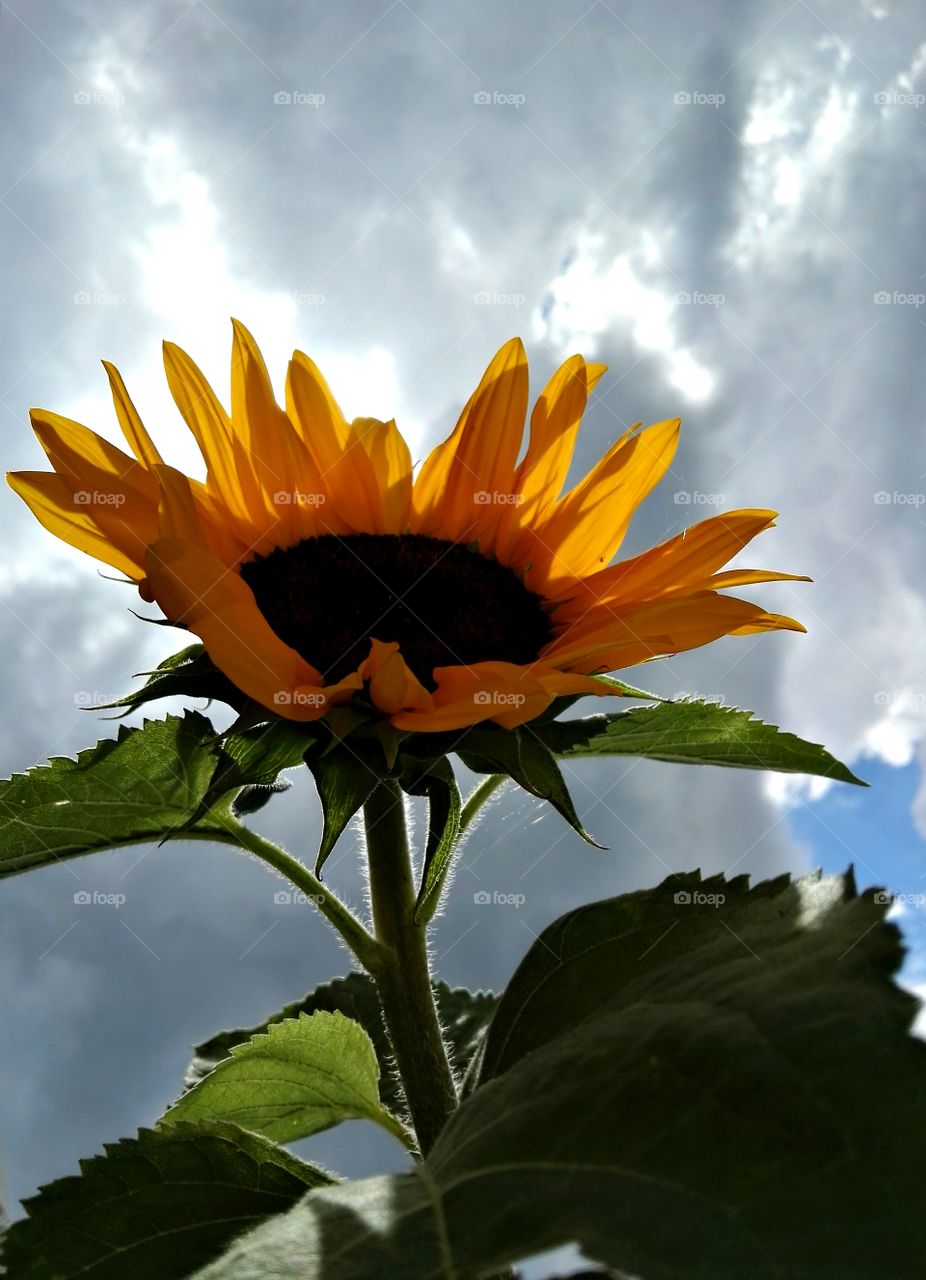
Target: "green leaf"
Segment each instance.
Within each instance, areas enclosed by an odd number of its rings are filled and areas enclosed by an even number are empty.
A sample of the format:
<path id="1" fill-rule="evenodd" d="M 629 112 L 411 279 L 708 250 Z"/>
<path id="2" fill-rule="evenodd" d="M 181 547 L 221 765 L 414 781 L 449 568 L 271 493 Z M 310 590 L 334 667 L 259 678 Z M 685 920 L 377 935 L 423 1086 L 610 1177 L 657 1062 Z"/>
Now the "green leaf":
<path id="1" fill-rule="evenodd" d="M 126 713 L 152 700 L 174 696 L 201 698 L 223 701 L 238 710 L 248 702 L 246 696 L 211 662 L 202 644 L 194 644 L 162 661 L 154 671 L 142 673 L 149 677 L 143 686 L 122 698 L 87 710 L 100 710 L 124 708 Z"/>
<path id="2" fill-rule="evenodd" d="M 438 906 L 461 827 L 462 802 L 452 767 L 445 756 L 423 764 L 408 760 L 400 779 L 402 787 L 410 794 L 428 796 L 429 827 L 420 887 L 416 904 L 415 923 L 425 923 L 432 918 Z"/>
<path id="3" fill-rule="evenodd" d="M 301 1000 L 287 1005 L 270 1019 L 256 1027 L 222 1032 L 196 1047 L 195 1056 L 187 1071 L 186 1084 L 191 1087 L 233 1052 L 234 1048 L 261 1034 L 279 1022 L 319 1011 L 339 1012 L 359 1023 L 365 1030 L 375 1049 L 380 1077 L 379 1092 L 383 1104 L 394 1113 L 403 1106 L 402 1094 L 393 1072 L 390 1045 L 385 1031 L 379 998 L 373 980 L 361 972 L 353 972 L 316 989 Z M 499 998 L 490 992 L 470 992 L 438 981 L 434 989 L 441 1022 L 455 1066 L 462 1072 L 473 1058 Z"/>
<path id="4" fill-rule="evenodd" d="M 530 794 L 549 802 L 584 840 L 596 847 L 603 848 L 584 829 L 556 760 L 546 743 L 530 726 L 516 729 L 477 729 L 468 735 L 465 746 L 459 749 L 460 758 L 467 767 L 476 772 L 506 774 Z"/>
<path id="5" fill-rule="evenodd" d="M 229 1121 L 279 1142 L 292 1142 L 351 1119 L 371 1120 L 404 1142 L 408 1139 L 402 1124 L 380 1103 L 378 1087 L 379 1069 L 373 1044 L 361 1025 L 339 1013 L 318 1012 L 271 1024 L 266 1031 L 231 1049 L 231 1054 L 161 1117 L 161 1125 L 204 1119 Z"/>
<path id="6" fill-rule="evenodd" d="M 824 906 L 834 893 L 854 898 L 851 878 L 821 880 L 818 874 L 793 884 L 787 874 L 749 889 L 749 877 L 744 875 L 728 880 L 720 875 L 703 880 L 698 872 L 672 874 L 657 887 L 585 905 L 572 910 L 544 929 L 526 954 L 502 996 L 483 1043 L 479 1064 L 479 1084 L 500 1075 L 531 1051 L 571 1031 L 596 1014 L 607 1001 L 623 1000 L 627 1005 L 684 987 L 686 998 L 697 1000 L 710 995 L 717 971 L 730 972 L 737 966 L 747 968 L 772 947 L 795 947 L 801 935 L 794 895 L 799 893 L 808 912 L 818 895 Z"/>
<path id="7" fill-rule="evenodd" d="M 198 1280 L 355 1280 L 381 1274 L 395 1280 L 467 1280 L 573 1240 L 586 1256 L 624 1274 L 655 1280 L 866 1280 L 926 1275 L 926 1223 L 921 1210 L 926 1172 L 926 1045 L 907 1034 L 917 1003 L 889 981 L 903 954 L 897 931 L 883 920 L 886 907 L 872 892 L 857 897 L 850 877 L 816 878 L 732 890 L 743 931 L 739 942 L 705 901 L 674 904 L 697 917 L 699 942 L 683 960 L 652 961 L 633 979 L 618 971 L 615 991 L 583 1018 L 520 1058 L 461 1104 L 421 1168 L 309 1193 L 298 1206 L 235 1243 L 221 1260 L 199 1272 Z M 643 909 L 638 894 L 631 930 L 654 951 Z M 578 957 L 582 924 L 571 915 L 565 939 Z M 664 888 L 653 892 L 657 916 L 663 911 Z"/>
<path id="8" fill-rule="evenodd" d="M 180 1280 L 218 1255 L 237 1236 L 294 1204 L 307 1188 L 331 1185 L 332 1178 L 264 1139 L 223 1124 L 199 1124 L 154 1131 L 142 1130 L 137 1137 L 107 1146 L 106 1154 L 81 1162 L 82 1175 L 58 1180 L 24 1203 L 30 1217 L 15 1223 L 3 1238 L 2 1259 L 11 1280 L 127 1280 Z"/>
<path id="9" fill-rule="evenodd" d="M 324 750 L 317 746 L 306 753 L 305 760 L 313 775 L 321 804 L 323 817 L 323 831 L 314 874 L 319 875 L 333 848 L 350 821 L 366 802 L 383 773 L 384 763 L 381 747 L 377 744 L 364 743 L 355 736 L 347 743 L 333 740 Z"/>
<path id="10" fill-rule="evenodd" d="M 616 754 L 648 757 L 676 763 L 707 764 L 810 774 L 867 786 L 820 745 L 812 744 L 753 717 L 752 712 L 702 701 L 683 701 L 569 721 L 558 721 L 536 727 L 536 734 L 556 756 L 571 758 Z"/>
<path id="11" fill-rule="evenodd" d="M 211 723 L 198 713 L 187 712 L 184 716 L 146 722 L 141 728 L 120 727 L 117 736 L 80 753 L 75 760 L 60 758 L 0 782 L 0 878 L 90 852 L 173 837 L 230 840 L 228 805 L 218 800 L 213 808 L 202 808 L 221 758 Z"/>

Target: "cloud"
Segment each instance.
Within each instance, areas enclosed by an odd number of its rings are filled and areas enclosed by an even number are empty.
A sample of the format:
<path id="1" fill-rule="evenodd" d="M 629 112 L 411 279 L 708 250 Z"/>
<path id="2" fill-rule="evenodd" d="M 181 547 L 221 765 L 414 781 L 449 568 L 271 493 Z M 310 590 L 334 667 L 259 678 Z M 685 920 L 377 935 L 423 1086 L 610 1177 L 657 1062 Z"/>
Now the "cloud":
<path id="1" fill-rule="evenodd" d="M 161 337 L 183 342 L 224 391 L 231 312 L 252 326 L 278 384 L 292 345 L 309 350 L 351 412 L 399 417 L 418 453 L 449 431 L 493 350 L 516 331 L 529 338 L 534 390 L 573 348 L 610 364 L 580 440 L 575 469 L 585 468 L 630 423 L 683 415 L 683 443 L 673 470 L 634 523 L 626 550 L 636 551 L 706 513 L 672 502 L 675 491 L 713 495 L 719 508 L 773 505 L 783 518 L 748 554 L 757 565 L 814 574 L 816 584 L 761 588 L 762 599 L 807 621 L 810 635 L 733 640 L 635 674 L 658 691 L 719 693 L 851 758 L 868 752 L 895 763 L 922 756 L 924 616 L 922 426 L 921 113 L 922 47 L 914 16 L 831 3 L 792 6 L 773 21 L 758 3 L 665 12 L 660 6 L 505 5 L 490 14 L 371 1 L 319 9 L 192 5 L 130 14 L 115 4 L 33 12 L 7 23 L 12 74 L 0 91 L 19 124 L 5 138 L 12 182 L 0 211 L 12 251 L 1 361 L 7 465 L 41 466 L 25 420 L 37 402 L 115 432 L 97 357 L 116 360 L 158 439 L 179 463 L 197 464 L 158 367 Z M 177 845 L 81 862 L 86 884 L 134 886 L 124 916 L 75 916 L 71 873 L 60 868 L 3 885 L 16 930 L 4 937 L 0 959 L 17 980 L 3 1018 L 20 1039 L 5 1087 L 20 1089 L 8 1126 L 7 1166 L 17 1195 L 157 1113 L 182 1070 L 187 1042 L 223 1023 L 249 1021 L 345 966 L 319 923 L 273 910 L 270 877 L 230 852 Z M 770 875 L 811 858 L 788 832 L 789 787 L 751 775 L 631 763 L 575 769 L 576 804 L 610 852 L 592 851 L 530 799 L 503 796 L 467 846 L 433 946 L 450 981 L 500 985 L 543 925 L 575 902 L 653 883 L 681 864 Z M 8 769 L 87 743 L 101 727 L 74 705 L 78 690 L 118 691 L 183 637 L 132 620 L 127 589 L 97 580 L 88 559 L 55 546 L 11 496 L 3 510 L 6 556 L 0 572 L 5 718 L 0 750 Z M 317 833 L 316 801 L 307 782 L 270 806 L 265 829 L 305 853 Z M 331 1140 L 329 1162 L 349 1171 L 383 1152 Z M 347 841 L 330 874 L 360 901 L 355 852 Z M 522 908 L 477 908 L 479 886 L 526 895 Z M 37 1150 L 28 1135 L 37 1089 L 52 1142 Z"/>

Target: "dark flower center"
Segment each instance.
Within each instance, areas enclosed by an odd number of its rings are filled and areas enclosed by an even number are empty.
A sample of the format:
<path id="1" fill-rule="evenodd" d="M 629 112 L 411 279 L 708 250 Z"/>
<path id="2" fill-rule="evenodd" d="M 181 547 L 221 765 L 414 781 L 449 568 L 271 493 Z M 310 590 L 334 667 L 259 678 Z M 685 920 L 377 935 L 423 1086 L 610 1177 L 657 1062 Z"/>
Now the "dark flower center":
<path id="1" fill-rule="evenodd" d="M 254 594 L 260 610 L 276 634 L 333 683 L 353 671 L 368 656 L 370 638 L 399 643 L 404 660 L 425 687 L 434 690 L 433 669 L 440 666 L 467 665 L 489 660 L 526 664 L 536 659 L 553 634 L 541 596 L 527 589 L 512 569 L 451 541 L 416 534 L 400 535 L 353 534 L 344 536 L 322 535 L 259 557 L 241 566 L 241 575 Z"/>

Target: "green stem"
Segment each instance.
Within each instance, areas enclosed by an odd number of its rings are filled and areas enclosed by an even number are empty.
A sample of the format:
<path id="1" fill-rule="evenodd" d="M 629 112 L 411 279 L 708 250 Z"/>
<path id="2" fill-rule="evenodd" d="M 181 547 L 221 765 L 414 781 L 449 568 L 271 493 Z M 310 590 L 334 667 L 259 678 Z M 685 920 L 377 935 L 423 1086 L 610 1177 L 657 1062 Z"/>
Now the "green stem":
<path id="1" fill-rule="evenodd" d="M 235 841 L 279 872 L 290 881 L 312 901 L 340 935 L 361 963 L 370 973 L 374 973 L 381 963 L 382 949 L 376 940 L 346 906 L 311 872 L 300 862 L 282 849 L 242 824 L 236 823 L 231 832 Z"/>
<path id="2" fill-rule="evenodd" d="M 457 1104 L 457 1095 L 436 1008 L 430 975 L 425 924 L 415 924 L 416 893 L 408 845 L 404 804 L 401 791 L 395 782 L 385 779 L 378 784 L 364 807 L 371 902 L 376 938 L 380 948 L 377 966 L 371 971 L 378 988 L 386 1025 L 422 1155 L 429 1151 Z"/>
<path id="3" fill-rule="evenodd" d="M 465 831 L 483 805 L 508 778 L 508 774 L 493 774 L 486 777 L 474 790 L 467 799 L 462 810 L 459 830 L 460 836 Z"/>

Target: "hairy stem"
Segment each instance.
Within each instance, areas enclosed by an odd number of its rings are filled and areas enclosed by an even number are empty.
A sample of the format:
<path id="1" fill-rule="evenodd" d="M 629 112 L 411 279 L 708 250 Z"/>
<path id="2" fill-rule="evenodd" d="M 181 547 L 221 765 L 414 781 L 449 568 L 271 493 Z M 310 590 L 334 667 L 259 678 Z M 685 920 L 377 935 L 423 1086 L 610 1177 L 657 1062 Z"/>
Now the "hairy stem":
<path id="1" fill-rule="evenodd" d="M 300 862 L 282 849 L 242 824 L 236 823 L 232 833 L 235 841 L 283 875 L 311 900 L 340 935 L 363 966 L 372 974 L 379 966 L 381 949 L 376 940 L 350 910 L 310 871 Z"/>
<path id="2" fill-rule="evenodd" d="M 460 832 L 461 836 L 476 816 L 483 805 L 508 778 L 508 774 L 493 774 L 487 776 L 469 795 L 463 807 L 460 822 Z"/>
<path id="3" fill-rule="evenodd" d="M 377 984 L 386 1024 L 421 1153 L 428 1153 L 457 1103 L 457 1095 L 434 1000 L 427 950 L 426 925 L 415 924 L 416 894 L 408 845 L 404 804 L 399 787 L 390 780 L 380 781 L 364 807 L 372 909 L 376 940 L 381 951 L 371 972 Z"/>

